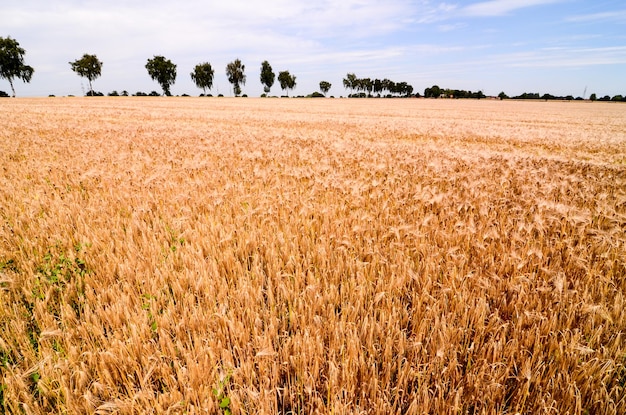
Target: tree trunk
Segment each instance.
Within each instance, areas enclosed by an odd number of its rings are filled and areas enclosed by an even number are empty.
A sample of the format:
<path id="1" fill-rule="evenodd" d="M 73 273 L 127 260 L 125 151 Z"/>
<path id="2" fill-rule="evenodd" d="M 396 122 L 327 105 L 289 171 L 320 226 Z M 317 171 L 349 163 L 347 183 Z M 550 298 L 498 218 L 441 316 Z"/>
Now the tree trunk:
<path id="1" fill-rule="evenodd" d="M 8 79 L 11 87 L 12 93 L 12 97 L 15 98 L 16 96 L 16 95 L 13 83 L 11 78 Z"/>

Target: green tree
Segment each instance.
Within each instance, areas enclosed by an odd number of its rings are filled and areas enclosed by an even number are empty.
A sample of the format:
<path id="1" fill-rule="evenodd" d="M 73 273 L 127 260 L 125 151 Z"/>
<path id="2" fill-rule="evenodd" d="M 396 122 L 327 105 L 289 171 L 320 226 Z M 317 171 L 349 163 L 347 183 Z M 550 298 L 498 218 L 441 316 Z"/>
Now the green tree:
<path id="1" fill-rule="evenodd" d="M 508 99 L 510 97 L 503 91 L 499 93 L 498 96 L 500 100 Z"/>
<path id="2" fill-rule="evenodd" d="M 371 79 L 369 78 L 364 78 L 360 80 L 361 89 L 365 92 L 367 92 L 367 96 L 370 97 L 373 89 L 373 83 Z"/>
<path id="3" fill-rule="evenodd" d="M 168 59 L 162 56 L 154 56 L 153 59 L 148 59 L 147 61 L 146 68 L 151 78 L 159 83 L 163 90 L 165 96 L 171 96 L 170 88 L 175 82 L 177 74 L 176 69 L 177 66 Z"/>
<path id="4" fill-rule="evenodd" d="M 204 92 L 205 96 L 208 88 L 209 90 L 212 88 L 214 76 L 214 71 L 210 63 L 206 62 L 195 66 L 193 71 L 190 75 L 192 80 L 198 88 L 202 88 Z"/>
<path id="5" fill-rule="evenodd" d="M 260 80 L 264 87 L 264 92 L 268 95 L 274 83 L 275 79 L 275 74 L 271 66 L 267 60 L 262 63 L 261 67 Z"/>
<path id="6" fill-rule="evenodd" d="M 395 93 L 396 87 L 396 86 L 395 82 L 386 78 L 381 81 L 382 91 L 386 91 L 391 94 Z"/>
<path id="7" fill-rule="evenodd" d="M 246 80 L 245 69 L 245 65 L 242 64 L 241 60 L 237 58 L 232 62 L 228 63 L 226 67 L 226 72 L 228 80 L 233 86 L 233 91 L 235 96 L 239 96 L 241 92 L 241 85 L 245 85 Z"/>
<path id="8" fill-rule="evenodd" d="M 96 55 L 84 54 L 83 57 L 73 62 L 69 62 L 71 69 L 81 77 L 87 78 L 89 83 L 89 90 L 88 95 L 95 95 L 92 87 L 92 82 L 96 79 L 101 76 L 101 72 L 103 63 L 99 60 Z"/>
<path id="9" fill-rule="evenodd" d="M 287 91 L 287 97 L 289 93 L 289 90 L 293 90 L 295 88 L 296 84 L 296 78 L 295 76 L 290 74 L 289 71 L 281 71 L 278 75 L 278 80 L 282 89 Z"/>
<path id="10" fill-rule="evenodd" d="M 0 79 L 5 79 L 9 81 L 11 88 L 13 97 L 17 96 L 16 95 L 13 83 L 13 79 L 16 78 L 20 79 L 24 82 L 29 83 L 35 70 L 31 66 L 25 65 L 23 58 L 25 50 L 21 48 L 18 42 L 10 37 L 4 38 L 0 36 Z"/>
<path id="11" fill-rule="evenodd" d="M 596 93 L 593 93 L 591 94 L 589 99 L 592 101 L 596 101 L 597 99 L 597 97 Z"/>
<path id="12" fill-rule="evenodd" d="M 424 96 L 427 98 L 433 97 L 434 98 L 438 98 L 441 96 L 442 92 L 439 86 L 435 85 L 434 85 L 430 88 L 426 88 L 424 92 Z"/>
<path id="13" fill-rule="evenodd" d="M 321 93 L 322 92 L 326 97 L 326 95 L 331 88 L 332 86 L 333 85 L 329 82 L 325 81 L 321 81 L 319 85 Z"/>
<path id="14" fill-rule="evenodd" d="M 380 95 L 380 94 L 383 90 L 383 82 L 379 79 L 375 79 L 373 82 L 373 92 L 376 94 Z"/>
<path id="15" fill-rule="evenodd" d="M 357 86 L 358 82 L 358 80 L 355 74 L 353 73 L 348 73 L 344 79 L 343 80 L 343 85 L 345 89 L 349 89 L 352 95 L 352 93 Z"/>
<path id="16" fill-rule="evenodd" d="M 396 89 L 395 87 L 396 92 L 402 96 L 406 97 L 410 97 L 413 92 L 414 89 L 412 85 L 411 85 L 406 82 L 400 82 L 396 84 Z"/>

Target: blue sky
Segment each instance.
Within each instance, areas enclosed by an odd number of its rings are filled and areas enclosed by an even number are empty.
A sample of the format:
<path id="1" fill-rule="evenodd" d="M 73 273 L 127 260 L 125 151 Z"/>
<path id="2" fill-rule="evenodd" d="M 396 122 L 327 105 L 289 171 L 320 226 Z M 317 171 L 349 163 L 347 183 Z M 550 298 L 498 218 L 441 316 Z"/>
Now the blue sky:
<path id="1" fill-rule="evenodd" d="M 94 82 L 94 89 L 106 93 L 114 90 L 131 92 L 161 90 L 145 71 L 146 59 L 162 54 L 178 65 L 178 76 L 171 93 L 196 95 L 202 92 L 192 84 L 189 74 L 197 63 L 208 61 L 216 71 L 212 93 L 232 94 L 225 73 L 225 64 L 239 57 L 246 66 L 247 81 L 242 91 L 253 97 L 262 93 L 259 75 L 261 61 L 268 60 L 275 71 L 288 70 L 296 76 L 297 87 L 291 95 L 305 95 L 317 90 L 320 80 L 332 82 L 331 95 L 346 95 L 341 81 L 349 71 L 360 77 L 383 78 L 408 82 L 419 92 L 435 84 L 452 89 L 481 90 L 491 96 L 503 91 L 510 95 L 533 92 L 580 96 L 596 93 L 600 96 L 626 94 L 626 5 L 623 1 L 560 0 L 418 1 L 398 0 L 269 0 L 259 1 L 237 0 L 106 0 L 3 0 L 0 6 L 0 36 L 12 36 L 27 50 L 25 61 L 36 69 L 31 84 L 16 83 L 17 96 L 80 95 L 88 83 L 72 72 L 68 63 L 87 53 L 96 54 L 104 64 L 102 76 Z M 0 79 L 0 90 L 11 92 L 8 82 Z M 277 82 L 272 89 L 272 94 L 282 94 Z"/>

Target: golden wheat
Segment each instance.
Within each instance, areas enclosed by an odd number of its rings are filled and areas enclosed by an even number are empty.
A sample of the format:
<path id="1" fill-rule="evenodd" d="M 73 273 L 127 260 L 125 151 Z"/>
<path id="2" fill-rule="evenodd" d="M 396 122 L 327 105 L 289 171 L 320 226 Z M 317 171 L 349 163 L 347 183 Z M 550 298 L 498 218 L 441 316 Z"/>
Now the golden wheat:
<path id="1" fill-rule="evenodd" d="M 370 413 L 375 414 L 626 413 L 626 112 L 621 104 L 420 100 L 309 100 L 157 98 L 120 98 L 14 99 L 1 103 L 0 160 L 0 408 L 7 413 Z"/>

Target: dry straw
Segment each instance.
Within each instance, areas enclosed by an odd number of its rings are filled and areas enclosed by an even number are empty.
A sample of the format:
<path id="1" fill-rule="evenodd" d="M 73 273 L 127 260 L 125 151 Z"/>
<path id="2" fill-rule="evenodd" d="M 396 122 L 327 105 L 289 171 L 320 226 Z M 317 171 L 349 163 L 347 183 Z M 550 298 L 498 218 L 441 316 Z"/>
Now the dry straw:
<path id="1" fill-rule="evenodd" d="M 597 103 L 382 100 L 141 99 L 26 99 L 3 102 L 0 123 L 0 412 L 33 414 L 54 413 L 258 413 L 487 414 L 626 413 L 626 113 L 623 106 Z"/>

